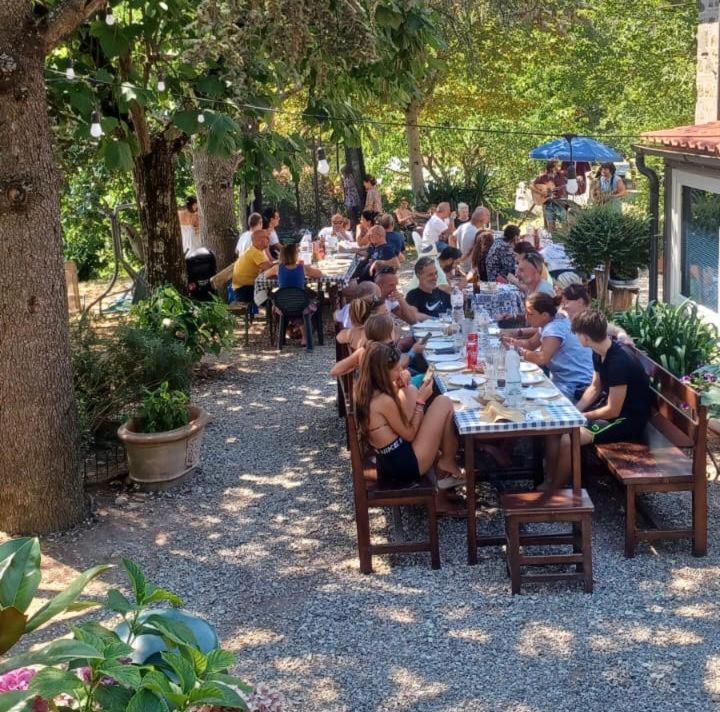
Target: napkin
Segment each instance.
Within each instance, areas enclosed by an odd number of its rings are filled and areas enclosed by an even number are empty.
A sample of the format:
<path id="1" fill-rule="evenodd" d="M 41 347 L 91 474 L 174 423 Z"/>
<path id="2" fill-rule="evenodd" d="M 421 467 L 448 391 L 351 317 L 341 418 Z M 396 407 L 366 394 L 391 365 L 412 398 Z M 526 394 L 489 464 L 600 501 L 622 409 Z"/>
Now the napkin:
<path id="1" fill-rule="evenodd" d="M 462 388 L 452 391 L 452 399 L 456 408 L 460 406 L 465 410 L 476 410 L 482 407 L 478 401 L 476 395 L 476 391 L 473 391 Z"/>
<path id="2" fill-rule="evenodd" d="M 519 422 L 524 422 L 524 414 L 520 411 L 514 409 L 510 409 L 494 401 L 490 401 L 479 414 L 480 419 L 486 422 L 495 423 L 500 421 Z"/>

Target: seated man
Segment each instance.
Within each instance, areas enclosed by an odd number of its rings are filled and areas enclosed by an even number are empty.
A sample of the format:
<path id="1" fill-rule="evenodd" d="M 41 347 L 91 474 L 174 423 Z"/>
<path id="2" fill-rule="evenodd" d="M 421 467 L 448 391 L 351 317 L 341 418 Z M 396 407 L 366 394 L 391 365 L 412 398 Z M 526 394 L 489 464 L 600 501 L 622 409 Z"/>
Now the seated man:
<path id="1" fill-rule="evenodd" d="M 453 273 L 455 269 L 462 257 L 461 251 L 453 247 L 446 247 L 434 261 L 438 274 L 437 287 L 441 290 L 450 294 L 451 288 L 448 279 Z M 413 277 L 408 285 L 408 291 L 417 288 L 419 283 L 417 276 Z M 463 282 L 461 286 L 465 286 Z"/>
<path id="2" fill-rule="evenodd" d="M 269 235 L 267 230 L 261 229 L 252 234 L 252 244 L 236 261 L 233 268 L 232 285 L 234 292 L 234 301 L 244 302 L 248 303 L 253 302 L 255 281 L 260 274 L 273 266 L 267 252 L 269 245 Z"/>
<path id="3" fill-rule="evenodd" d="M 529 295 L 538 292 L 544 293 L 554 297 L 555 293 L 552 285 L 543 279 L 543 273 L 545 265 L 543 258 L 539 253 L 532 251 L 522 255 L 518 262 L 516 279 L 512 275 L 508 275 L 508 281 L 517 286 L 525 295 Z"/>
<path id="4" fill-rule="evenodd" d="M 589 425 L 581 430 L 581 444 L 642 441 L 650 415 L 651 402 L 648 377 L 641 363 L 629 350 L 610 338 L 606 317 L 600 312 L 586 309 L 572 320 L 572 329 L 581 345 L 592 350 L 594 373 L 592 382 L 576 406 L 587 418 Z M 571 456 L 569 436 L 562 436 L 562 442 L 556 437 L 547 439 L 546 450 L 548 473 L 557 473 L 558 478 L 551 488 L 562 487 L 570 474 Z"/>
<path id="5" fill-rule="evenodd" d="M 334 235 L 338 241 L 352 241 L 352 235 L 345 227 L 346 218 L 340 214 L 336 214 L 331 217 L 331 226 L 322 228 L 319 232 L 317 236 L 324 248 L 326 237 Z"/>
<path id="6" fill-rule="evenodd" d="M 379 270 L 375 277 L 375 282 L 380 290 L 380 297 L 385 303 L 387 310 L 395 316 L 405 322 L 412 325 L 429 318 L 425 315 L 420 313 L 416 308 L 409 305 L 402 293 L 398 291 L 398 284 L 399 280 L 396 270 L 386 267 Z"/>
<path id="7" fill-rule="evenodd" d="M 253 233 L 261 229 L 263 221 L 262 215 L 258 213 L 251 213 L 248 222 L 249 229 L 241 234 L 236 245 L 235 251 L 238 256 L 242 255 L 251 246 Z"/>
<path id="8" fill-rule="evenodd" d="M 434 213 L 430 218 L 425 225 L 422 236 L 422 248 L 423 252 L 430 252 L 434 246 L 440 252 L 448 246 L 450 235 L 455 231 L 455 227 L 450 223 L 451 210 L 449 202 L 442 202 L 437 207 Z"/>
<path id="9" fill-rule="evenodd" d="M 399 270 L 400 262 L 394 247 L 387 242 L 386 237 L 386 233 L 383 227 L 376 225 L 371 227 L 367 234 L 370 244 L 366 250 L 367 256 L 365 262 L 358 267 L 356 274 L 358 281 L 365 281 L 374 279 L 374 276 L 378 270 L 384 267 L 391 267 Z"/>
<path id="10" fill-rule="evenodd" d="M 381 216 L 378 222 L 379 225 L 383 227 L 386 232 L 386 241 L 396 250 L 398 258 L 401 262 L 405 262 L 405 257 L 404 253 L 406 248 L 404 236 L 400 233 L 395 231 L 395 223 L 391 214 L 388 213 Z"/>
<path id="11" fill-rule="evenodd" d="M 438 271 L 434 259 L 430 257 L 422 257 L 415 263 L 415 273 L 418 280 L 418 287 L 408 292 L 406 300 L 409 305 L 416 308 L 419 312 L 431 317 L 438 317 L 445 312 L 451 309 L 450 295 L 438 288 Z"/>

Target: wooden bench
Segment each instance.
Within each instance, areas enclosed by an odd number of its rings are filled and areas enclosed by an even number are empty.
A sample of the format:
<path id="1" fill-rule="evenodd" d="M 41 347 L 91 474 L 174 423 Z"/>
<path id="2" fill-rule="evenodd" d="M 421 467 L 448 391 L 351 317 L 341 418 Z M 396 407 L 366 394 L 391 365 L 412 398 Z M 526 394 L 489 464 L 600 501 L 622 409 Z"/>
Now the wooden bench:
<path id="1" fill-rule="evenodd" d="M 362 450 L 352 406 L 345 398 L 346 419 L 348 443 L 351 459 L 354 501 L 361 573 L 367 574 L 372 573 L 372 555 L 398 553 L 430 552 L 432 569 L 440 569 L 440 559 L 438 528 L 436 506 L 437 489 L 434 481 L 426 475 L 418 483 L 405 487 L 390 488 L 378 486 L 377 471 L 374 463 Z M 399 508 L 405 506 L 421 506 L 426 507 L 428 519 L 428 540 L 416 542 L 395 542 L 384 544 L 373 544 L 371 540 L 369 518 L 369 509 L 374 508 L 393 508 L 394 513 L 399 513 Z"/>
<path id="2" fill-rule="evenodd" d="M 641 443 L 618 443 L 594 446 L 595 454 L 626 491 L 626 517 L 625 556 L 629 558 L 634 556 L 638 542 L 642 540 L 653 541 L 668 539 L 692 539 L 692 548 L 694 556 L 704 556 L 707 552 L 707 490 L 706 465 L 707 411 L 700 401 L 700 395 L 642 352 L 634 350 L 651 381 L 652 415 L 647 427 L 645 441 Z M 674 492 L 687 491 L 692 493 L 692 527 L 680 529 L 640 529 L 637 525 L 636 495 L 645 492 Z"/>

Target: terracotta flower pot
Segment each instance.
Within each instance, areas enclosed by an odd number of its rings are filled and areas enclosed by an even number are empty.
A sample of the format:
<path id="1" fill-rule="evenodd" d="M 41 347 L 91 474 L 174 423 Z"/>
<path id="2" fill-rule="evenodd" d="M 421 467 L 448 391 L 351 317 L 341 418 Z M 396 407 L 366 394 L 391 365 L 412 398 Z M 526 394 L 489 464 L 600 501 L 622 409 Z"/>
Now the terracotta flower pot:
<path id="1" fill-rule="evenodd" d="M 200 461 L 201 444 L 204 430 L 210 419 L 209 414 L 201 408 L 190 405 L 188 409 L 190 421 L 187 425 L 162 433 L 139 433 L 140 426 L 136 418 L 132 418 L 118 429 L 118 437 L 126 448 L 129 475 L 132 480 L 148 489 L 162 489 L 174 486 L 183 482 Z"/>

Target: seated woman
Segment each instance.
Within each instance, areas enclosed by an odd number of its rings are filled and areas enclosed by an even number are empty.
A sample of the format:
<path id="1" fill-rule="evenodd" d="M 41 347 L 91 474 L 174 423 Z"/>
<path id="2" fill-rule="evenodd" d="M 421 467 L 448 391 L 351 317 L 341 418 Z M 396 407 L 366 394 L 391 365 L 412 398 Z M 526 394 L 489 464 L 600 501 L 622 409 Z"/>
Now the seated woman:
<path id="1" fill-rule="evenodd" d="M 462 257 L 462 262 L 469 258 L 470 268 L 466 275 L 467 282 L 488 282 L 488 277 L 486 259 L 488 253 L 494 242 L 494 237 L 491 230 L 483 230 L 477 233 L 472 249 L 469 254 Z"/>
<path id="2" fill-rule="evenodd" d="M 531 243 L 524 241 L 519 241 L 514 245 L 513 250 L 516 263 L 516 270 L 524 256 L 530 254 L 538 254 Z M 543 259 L 541 275 L 541 279 L 546 282 L 551 286 L 553 283 L 546 264 Z M 512 275 L 508 275 L 507 281 L 522 289 L 520 282 L 516 276 Z"/>
<path id="3" fill-rule="evenodd" d="M 445 489 L 462 484 L 465 475 L 456 462 L 458 442 L 453 423 L 453 404 L 446 396 L 440 395 L 426 409 L 426 403 L 433 393 L 432 381 L 424 382 L 419 390 L 409 384 L 409 374 L 402 369 L 400 352 L 392 346 L 374 342 L 367 347 L 354 393 L 356 413 L 361 440 L 375 451 L 377 458 L 378 480 L 381 485 L 389 486 L 416 482 L 435 465 L 439 478 L 438 487 Z"/>
<path id="4" fill-rule="evenodd" d="M 306 278 L 317 279 L 322 277 L 321 271 L 311 266 L 298 262 L 298 246 L 296 242 L 291 244 L 281 245 L 280 250 L 279 262 L 263 273 L 268 277 L 273 277 L 277 276 L 279 288 L 293 287 L 306 290 Z M 302 345 L 306 346 L 306 337 L 304 321 L 301 326 L 302 334 Z M 312 314 L 316 311 L 317 307 L 316 301 L 312 301 L 309 308 Z M 312 296 L 316 294 L 311 291 Z"/>
<path id="5" fill-rule="evenodd" d="M 375 225 L 378 214 L 368 210 L 364 210 L 361 214 L 359 222 L 356 231 L 356 236 L 355 236 L 358 247 L 362 248 L 369 246 L 370 242 L 368 235 L 369 230 Z"/>
<path id="6" fill-rule="evenodd" d="M 570 320 L 558 311 L 561 297 L 552 297 L 544 293 L 533 293 L 526 299 L 526 319 L 531 328 L 511 330 L 509 335 L 503 337 L 504 343 L 510 348 L 517 348 L 522 359 L 547 369 L 555 386 L 569 399 L 574 402 L 580 398 L 592 381 L 593 375 L 593 367 L 591 351 L 583 347 L 572 332 Z"/>

